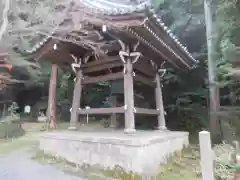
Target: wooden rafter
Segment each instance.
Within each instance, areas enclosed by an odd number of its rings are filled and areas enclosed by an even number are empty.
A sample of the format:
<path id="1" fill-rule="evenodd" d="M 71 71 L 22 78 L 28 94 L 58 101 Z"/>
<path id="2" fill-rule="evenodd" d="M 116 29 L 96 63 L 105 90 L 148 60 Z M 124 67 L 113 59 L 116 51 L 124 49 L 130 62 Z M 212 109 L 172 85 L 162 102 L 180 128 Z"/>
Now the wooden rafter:
<path id="1" fill-rule="evenodd" d="M 81 83 L 86 84 L 93 84 L 98 82 L 107 81 L 121 79 L 123 78 L 123 73 L 121 72 L 117 72 L 119 73 L 114 73 L 101 76 L 93 77 L 84 77 L 83 82 Z"/>
<path id="2" fill-rule="evenodd" d="M 158 115 L 160 113 L 159 110 L 153 109 L 139 108 L 135 108 L 136 110 L 136 114 L 141 114 L 154 115 Z"/>
<path id="3" fill-rule="evenodd" d="M 153 78 L 147 77 L 144 76 L 139 74 L 135 74 L 134 79 L 136 81 L 144 84 L 149 86 L 154 87 L 156 86 L 154 82 L 153 83 Z"/>
<path id="4" fill-rule="evenodd" d="M 110 108 L 97 108 L 83 109 L 79 109 L 78 112 L 80 114 L 107 114 L 120 113 L 124 113 L 124 107 L 114 107 Z"/>

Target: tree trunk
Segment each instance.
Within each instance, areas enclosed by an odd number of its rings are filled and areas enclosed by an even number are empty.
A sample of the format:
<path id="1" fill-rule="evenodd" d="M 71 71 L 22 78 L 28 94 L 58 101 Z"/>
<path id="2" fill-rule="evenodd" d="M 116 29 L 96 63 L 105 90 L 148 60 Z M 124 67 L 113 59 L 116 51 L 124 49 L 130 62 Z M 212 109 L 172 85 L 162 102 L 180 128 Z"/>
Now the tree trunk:
<path id="1" fill-rule="evenodd" d="M 55 129 L 56 127 L 56 92 L 57 76 L 57 72 L 58 68 L 56 64 L 52 64 L 52 70 L 50 80 L 49 89 L 48 106 L 48 112 L 49 128 L 51 129 Z"/>
<path id="2" fill-rule="evenodd" d="M 2 15 L 2 23 L 0 27 L 0 42 L 4 34 L 7 29 L 8 23 L 8 13 L 10 6 L 10 0 L 5 0 L 5 3 L 3 0 L 4 5 L 4 9 Z"/>
<path id="3" fill-rule="evenodd" d="M 208 68 L 209 88 L 209 102 L 210 108 L 211 134 L 213 139 L 215 139 L 220 132 L 219 133 L 218 117 L 217 113 L 219 109 L 220 105 L 219 96 L 219 90 L 217 86 L 216 85 L 216 65 L 213 58 L 214 49 L 213 38 L 213 27 L 212 14 L 211 5 L 212 1 L 210 0 L 204 0 L 205 19 L 206 23 L 207 46 L 208 50 Z"/>

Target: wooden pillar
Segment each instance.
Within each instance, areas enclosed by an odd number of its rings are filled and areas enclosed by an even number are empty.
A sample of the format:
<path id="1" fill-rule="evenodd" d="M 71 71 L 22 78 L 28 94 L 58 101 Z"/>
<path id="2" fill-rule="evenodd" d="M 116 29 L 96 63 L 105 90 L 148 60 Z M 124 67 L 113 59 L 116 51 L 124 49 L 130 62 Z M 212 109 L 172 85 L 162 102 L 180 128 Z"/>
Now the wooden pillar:
<path id="1" fill-rule="evenodd" d="M 137 130 L 135 130 L 135 126 L 134 107 L 134 98 L 133 79 L 133 65 L 129 56 L 127 59 L 126 57 L 126 62 L 124 65 L 125 70 L 124 77 L 124 92 L 125 110 L 125 128 L 124 132 L 127 133 L 133 133 Z"/>
<path id="2" fill-rule="evenodd" d="M 158 116 L 158 129 L 161 130 L 166 130 L 167 128 L 166 129 L 165 117 L 165 113 L 164 109 L 162 93 L 161 84 L 161 79 L 159 74 L 157 71 L 156 76 L 156 86 L 155 91 L 156 103 L 156 107 L 159 111 L 160 112 Z"/>
<path id="3" fill-rule="evenodd" d="M 56 93 L 57 77 L 57 72 L 58 68 L 56 64 L 52 64 L 52 68 L 50 80 L 49 87 L 49 92 L 48 103 L 48 107 L 47 114 L 49 122 L 49 127 L 52 128 L 56 128 Z"/>
<path id="4" fill-rule="evenodd" d="M 114 112 L 111 116 L 111 120 L 110 127 L 112 128 L 116 128 L 117 126 L 117 114 L 115 113 Z M 112 96 L 111 99 L 111 103 L 112 107 L 117 107 L 117 97 L 116 96 Z"/>
<path id="5" fill-rule="evenodd" d="M 71 130 L 77 130 L 77 125 L 79 118 L 78 110 L 80 107 L 81 98 L 82 88 L 82 82 L 83 76 L 82 71 L 83 70 L 79 69 L 76 74 L 76 78 L 74 90 L 72 104 L 71 114 L 70 125 L 68 129 Z"/>

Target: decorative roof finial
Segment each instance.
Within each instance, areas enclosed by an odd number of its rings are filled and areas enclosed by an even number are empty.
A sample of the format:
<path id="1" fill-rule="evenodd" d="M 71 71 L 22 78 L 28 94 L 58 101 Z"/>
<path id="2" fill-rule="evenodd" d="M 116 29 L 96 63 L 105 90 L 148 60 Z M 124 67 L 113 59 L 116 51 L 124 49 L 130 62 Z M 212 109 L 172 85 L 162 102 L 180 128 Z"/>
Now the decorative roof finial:
<path id="1" fill-rule="evenodd" d="M 105 25 L 102 26 L 102 31 L 105 32 L 107 31 L 107 26 Z"/>
<path id="2" fill-rule="evenodd" d="M 57 48 L 57 44 L 54 44 L 53 49 L 56 50 Z"/>

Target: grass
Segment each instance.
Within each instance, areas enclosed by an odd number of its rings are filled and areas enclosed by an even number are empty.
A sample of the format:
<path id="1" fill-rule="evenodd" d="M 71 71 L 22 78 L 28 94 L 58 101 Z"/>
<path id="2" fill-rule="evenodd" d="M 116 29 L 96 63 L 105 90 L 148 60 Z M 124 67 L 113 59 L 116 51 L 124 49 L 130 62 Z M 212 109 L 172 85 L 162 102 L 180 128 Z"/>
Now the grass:
<path id="1" fill-rule="evenodd" d="M 182 150 L 184 151 L 180 153 L 176 153 L 169 161 L 166 165 L 159 166 L 159 174 L 152 179 L 156 180 L 171 180 L 175 179 L 182 180 L 201 180 L 201 175 L 199 169 L 199 153 L 197 147 L 192 147 Z M 78 175 L 82 177 L 83 175 L 88 177 L 90 179 L 94 177 L 98 180 L 102 178 L 105 179 L 110 178 L 108 179 L 129 180 L 140 180 L 145 179 L 139 175 L 132 172 L 125 172 L 122 168 L 117 166 L 113 169 L 101 169 L 98 167 L 91 167 L 87 165 L 80 167 L 73 163 L 71 163 L 63 159 L 45 154 L 42 150 L 38 150 L 35 157 L 33 159 L 41 163 L 53 164 L 58 166 L 63 167 L 63 170 L 69 173 L 73 173 Z"/>
<path id="2" fill-rule="evenodd" d="M 162 180 L 171 180 L 175 179 L 182 180 L 199 180 L 201 179 L 200 166 L 200 157 L 198 148 L 195 146 L 191 146 L 188 148 L 183 150 L 182 152 L 178 153 L 171 157 L 167 164 L 160 166 L 159 171 L 159 175 L 158 173 L 157 179 Z"/>
<path id="3" fill-rule="evenodd" d="M 124 172 L 122 168 L 118 167 L 116 167 L 112 170 L 108 169 L 102 169 L 96 166 L 95 167 L 91 167 L 87 164 L 80 166 L 77 165 L 59 157 L 55 157 L 51 155 L 46 154 L 42 151 L 38 149 L 35 156 L 31 159 L 33 159 L 40 163 L 45 164 L 53 164 L 60 168 L 64 171 L 68 173 L 76 175 L 82 177 L 86 177 L 91 180 L 95 180 L 93 179 L 100 180 L 112 179 L 127 180 L 141 180 L 141 177 L 131 172 Z"/>
<path id="4" fill-rule="evenodd" d="M 6 123 L 0 122 L 0 139 L 10 138 L 22 136 L 26 133 L 25 132 L 21 127 L 20 123 Z"/>
<path id="5" fill-rule="evenodd" d="M 60 168 L 64 171 L 71 174 L 76 176 L 85 177 L 90 180 L 111 180 L 115 179 L 122 180 L 138 180 L 145 179 L 134 173 L 130 172 L 126 172 L 120 167 L 116 167 L 113 169 L 101 169 L 98 167 L 91 167 L 86 165 L 81 167 L 58 157 L 54 157 L 49 155 L 44 154 L 42 151 L 38 150 L 33 158 L 35 160 L 41 163 L 51 164 Z M 201 180 L 200 165 L 200 158 L 199 147 L 193 145 L 186 149 L 181 152 L 177 153 L 170 158 L 167 164 L 159 166 L 159 172 L 157 176 L 152 179 L 157 180 L 171 180 L 175 179 L 180 180 Z M 6 154 L 13 151 L 26 147 L 37 145 L 40 135 L 45 132 L 42 132 L 45 123 L 23 123 L 22 128 L 25 133 L 25 135 L 21 137 L 9 139 L 0 139 L 0 155 Z M 216 179 L 232 179 L 234 172 L 230 170 L 223 166 L 221 162 L 229 162 L 229 155 L 232 151 L 231 145 L 224 144 L 226 145 L 221 145 L 214 148 L 215 155 L 216 155 L 218 160 L 215 167 Z M 69 124 L 64 122 L 58 124 L 58 129 L 52 131 L 57 131 L 66 130 Z"/>
<path id="6" fill-rule="evenodd" d="M 159 171 L 158 175 L 153 179 L 158 180 L 172 180 L 177 178 L 179 180 L 201 180 L 200 168 L 199 163 L 200 165 L 200 157 L 198 147 L 194 146 L 190 146 L 189 148 L 185 149 L 180 153 L 177 153 L 170 158 L 167 164 L 159 166 Z M 44 154 L 40 149 L 33 158 L 40 163 L 54 164 L 61 168 L 65 171 L 69 173 L 81 176 L 86 176 L 90 179 L 94 179 L 98 180 L 102 178 L 104 179 L 108 178 L 112 179 L 127 180 L 141 180 L 142 178 L 138 175 L 134 173 L 130 172 L 126 172 L 120 167 L 116 167 L 113 169 L 102 169 L 94 167 L 84 166 L 80 167 L 77 165 L 69 162 L 65 160 L 58 157 L 52 157 L 54 156 Z M 58 128 L 57 131 L 66 130 L 69 124 L 70 123 L 62 123 L 58 124 Z"/>
<path id="7" fill-rule="evenodd" d="M 42 126 L 42 124 L 38 123 L 23 123 L 20 130 L 20 131 L 25 133 L 19 133 L 19 131 L 14 132 L 11 136 L 6 139 L 0 139 L 0 155 L 6 154 L 16 150 L 21 149 L 27 147 L 36 145 L 38 143 L 38 139 L 40 135 L 37 133 L 39 133 Z"/>
<path id="8" fill-rule="evenodd" d="M 4 141 L 0 141 L 0 147 L 1 145 L 0 151 L 0 155 L 6 154 L 11 152 L 25 147 L 32 146 L 37 144 L 37 139 L 33 137 L 24 136 L 19 138 L 6 140 Z"/>
<path id="9" fill-rule="evenodd" d="M 38 143 L 39 135 L 45 132 L 43 132 L 45 124 L 44 123 L 32 122 L 23 122 L 21 128 L 20 128 L 16 130 L 15 126 L 11 126 L 11 124 L 10 123 L 7 130 L 12 133 L 10 134 L 12 135 L 7 138 L 3 137 L 5 136 L 0 137 L 0 155 L 9 153 L 16 150 L 26 147 L 35 145 Z M 51 130 L 54 131 L 60 131 L 68 129 L 69 123 L 65 122 L 62 122 L 58 124 L 58 128 L 55 130 Z M 0 132 L 3 132 L 6 128 L 6 124 L 4 124 L 4 126 L 0 124 Z"/>

